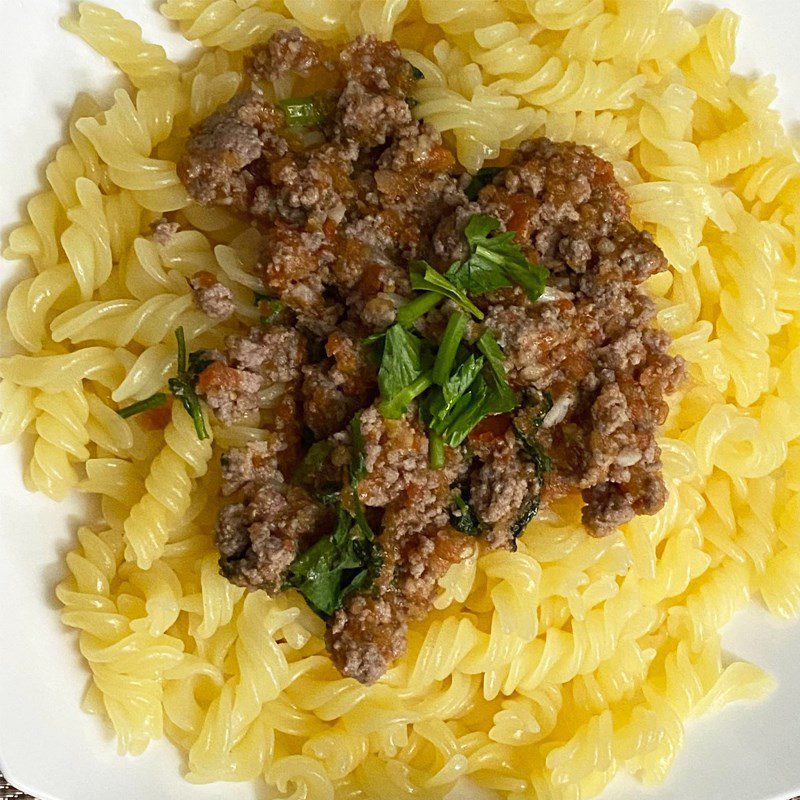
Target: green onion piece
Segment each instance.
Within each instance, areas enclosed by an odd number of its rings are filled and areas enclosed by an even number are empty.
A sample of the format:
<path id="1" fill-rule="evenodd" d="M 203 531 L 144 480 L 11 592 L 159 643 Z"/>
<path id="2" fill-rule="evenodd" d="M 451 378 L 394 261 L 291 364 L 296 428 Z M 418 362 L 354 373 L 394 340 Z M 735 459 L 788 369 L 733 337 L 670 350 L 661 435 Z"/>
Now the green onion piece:
<path id="1" fill-rule="evenodd" d="M 425 78 L 424 72 L 417 67 L 412 65 L 412 75 L 415 80 L 421 80 Z"/>
<path id="2" fill-rule="evenodd" d="M 318 125 L 323 119 L 323 114 L 318 104 L 318 99 L 313 96 L 298 98 L 290 98 L 278 101 L 277 105 L 282 109 L 285 115 L 288 127 L 312 127 Z"/>
<path id="3" fill-rule="evenodd" d="M 443 299 L 442 295 L 431 292 L 426 292 L 415 298 L 398 310 L 396 318 L 397 322 L 405 327 L 409 327 L 420 318 L 437 306 Z"/>
<path id="4" fill-rule="evenodd" d="M 168 397 L 166 393 L 157 393 L 148 398 L 118 410 L 117 413 L 122 418 L 126 419 L 152 409 L 166 405 Z"/>
<path id="5" fill-rule="evenodd" d="M 432 376 L 434 383 L 443 386 L 449 379 L 457 353 L 459 345 L 466 329 L 468 319 L 466 315 L 458 311 L 453 313 L 450 317 L 437 353 L 433 369 Z"/>
<path id="6" fill-rule="evenodd" d="M 429 438 L 429 464 L 431 469 L 440 469 L 444 467 L 445 463 L 445 452 L 444 443 L 441 435 L 431 429 L 428 434 Z"/>

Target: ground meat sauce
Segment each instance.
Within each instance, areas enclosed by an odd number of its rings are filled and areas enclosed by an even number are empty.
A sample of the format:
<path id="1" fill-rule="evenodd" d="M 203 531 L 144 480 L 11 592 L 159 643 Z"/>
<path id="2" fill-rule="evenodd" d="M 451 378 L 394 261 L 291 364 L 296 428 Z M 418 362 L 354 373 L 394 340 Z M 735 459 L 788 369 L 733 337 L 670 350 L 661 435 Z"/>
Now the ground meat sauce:
<path id="1" fill-rule="evenodd" d="M 279 32 L 250 56 L 251 87 L 193 130 L 178 170 L 196 202 L 228 206 L 256 224 L 264 236 L 258 270 L 268 296 L 281 304 L 280 318 L 228 340 L 226 351 L 213 354 L 196 387 L 223 424 L 260 415 L 268 440 L 229 450 L 223 460 L 223 493 L 231 499 L 219 515 L 216 533 L 222 571 L 235 584 L 276 593 L 289 585 L 301 556 L 333 533 L 339 507 L 375 530 L 380 557 L 370 583 L 350 592 L 328 617 L 328 647 L 338 669 L 364 683 L 374 682 L 404 650 L 407 621 L 428 613 L 444 572 L 480 548 L 510 548 L 538 507 L 565 495 L 580 492 L 587 532 L 602 537 L 640 514 L 655 514 L 667 499 L 656 435 L 667 414 L 666 396 L 677 388 L 685 370 L 681 360 L 668 355 L 670 336 L 652 327 L 655 306 L 639 286 L 668 265 L 650 236 L 631 225 L 627 199 L 608 164 L 584 147 L 540 139 L 523 143 L 477 194 L 434 128 L 411 117 L 414 72 L 395 44 L 363 36 L 336 53 L 295 30 Z M 408 263 L 423 258 L 441 272 L 466 255 L 465 226 L 478 213 L 499 219 L 501 231 L 512 231 L 527 259 L 550 270 L 545 293 L 535 302 L 519 288 L 504 288 L 473 298 L 485 317 L 470 322 L 465 338 L 471 342 L 490 330 L 503 352 L 509 384 L 522 402 L 513 412 L 486 417 L 457 448 L 446 447 L 443 468 L 429 466 L 429 436 L 414 402 L 400 419 L 385 419 L 379 407 L 378 363 L 366 337 L 385 331 L 413 296 Z M 311 135 L 290 125 L 287 105 L 270 103 L 268 82 L 288 78 L 309 83 L 317 114 Z M 190 280 L 198 305 L 216 320 L 233 313 L 231 292 L 202 272 Z M 415 324 L 421 335 L 439 340 L 451 309 L 448 302 Z M 351 421 L 358 414 L 364 473 L 353 486 L 354 444 Z M 454 490 L 470 503 L 454 507 Z M 333 485 L 335 505 L 322 495 Z"/>

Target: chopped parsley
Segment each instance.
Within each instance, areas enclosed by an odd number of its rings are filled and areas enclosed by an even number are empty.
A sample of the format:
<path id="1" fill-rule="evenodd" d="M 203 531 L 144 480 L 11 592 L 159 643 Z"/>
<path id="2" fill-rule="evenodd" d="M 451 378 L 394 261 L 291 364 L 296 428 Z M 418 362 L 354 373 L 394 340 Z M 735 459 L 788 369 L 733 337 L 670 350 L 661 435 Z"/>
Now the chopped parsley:
<path id="1" fill-rule="evenodd" d="M 411 285 L 414 290 L 428 292 L 448 298 L 454 302 L 467 312 L 481 321 L 484 317 L 483 312 L 468 299 L 466 289 L 453 283 L 444 275 L 438 272 L 425 261 L 416 261 L 411 264 L 410 273 Z"/>
<path id="2" fill-rule="evenodd" d="M 529 497 L 524 505 L 520 514 L 516 520 L 511 524 L 511 531 L 513 539 L 519 538 L 524 532 L 528 524 L 535 518 L 538 513 L 540 504 L 540 493 L 539 492 Z"/>
<path id="3" fill-rule="evenodd" d="M 511 411 L 518 405 L 518 398 L 508 384 L 504 364 L 504 357 L 502 351 L 490 331 L 486 330 L 479 339 L 477 345 L 485 357 L 489 368 L 489 380 L 493 390 L 491 398 L 491 413 L 503 413 Z"/>
<path id="4" fill-rule="evenodd" d="M 517 285 L 523 288 L 531 300 L 539 299 L 544 290 L 549 273 L 547 269 L 528 260 L 517 243 L 513 232 L 495 233 L 501 226 L 500 220 L 486 215 L 475 215 L 469 221 L 464 231 L 470 254 L 465 261 L 454 264 L 445 275 L 451 282 L 471 295 L 478 295 Z"/>
<path id="5" fill-rule="evenodd" d="M 513 425 L 515 434 L 523 451 L 534 464 L 540 477 L 552 470 L 552 461 L 536 438 L 537 433 L 553 404 L 552 398 L 549 393 L 540 393 L 536 395 L 527 395 L 524 406 L 516 416 Z"/>
<path id="6" fill-rule="evenodd" d="M 381 397 L 380 408 L 382 415 L 389 419 L 399 419 L 406 411 L 411 401 L 424 392 L 431 384 L 431 378 L 426 368 L 429 357 L 425 343 L 417 336 L 397 323 L 386 332 L 378 379 Z"/>
<path id="7" fill-rule="evenodd" d="M 408 327 L 437 306 L 443 299 L 443 295 L 432 292 L 426 292 L 413 299 L 398 310 L 396 319 L 398 324 Z"/>
<path id="8" fill-rule="evenodd" d="M 175 332 L 177 343 L 177 375 L 167 381 L 170 391 L 174 397 L 180 401 L 186 411 L 192 418 L 197 435 L 201 441 L 210 437 L 206 426 L 201 404 L 195 388 L 199 376 L 212 362 L 205 351 L 199 351 L 187 354 L 184 327 L 178 327 Z M 125 419 L 165 404 L 168 398 L 167 394 L 159 392 L 143 400 L 118 410 L 118 414 Z"/>
<path id="9" fill-rule="evenodd" d="M 467 324 L 468 320 L 462 312 L 455 312 L 450 317 L 437 352 L 432 373 L 432 381 L 441 386 L 448 382 Z"/>
<path id="10" fill-rule="evenodd" d="M 318 484 L 320 476 L 329 459 L 333 446 L 332 442 L 326 440 L 312 443 L 304 457 L 296 469 L 292 477 L 292 482 L 300 486 L 312 488 Z"/>
<path id="11" fill-rule="evenodd" d="M 383 564 L 383 552 L 381 546 L 370 537 L 365 535 L 340 503 L 337 514 L 337 523 L 332 533 L 318 541 L 296 559 L 289 568 L 286 584 L 297 589 L 304 597 L 312 609 L 325 619 L 342 607 L 345 600 L 349 594 L 366 589 L 375 580 Z"/>
<path id="12" fill-rule="evenodd" d="M 187 413 L 192 417 L 197 435 L 200 440 L 209 438 L 200 401 L 195 389 L 196 383 L 200 373 L 212 363 L 203 350 L 187 355 L 185 337 L 183 327 L 178 327 L 175 333 L 178 347 L 177 370 L 177 376 L 168 380 L 168 384 L 171 392 L 182 404 Z"/>
<path id="13" fill-rule="evenodd" d="M 486 360 L 481 356 L 470 354 L 457 368 L 440 388 L 433 393 L 428 404 L 428 408 L 431 418 L 431 428 L 441 433 L 445 428 L 445 421 L 458 401 L 463 397 L 480 373 Z"/>

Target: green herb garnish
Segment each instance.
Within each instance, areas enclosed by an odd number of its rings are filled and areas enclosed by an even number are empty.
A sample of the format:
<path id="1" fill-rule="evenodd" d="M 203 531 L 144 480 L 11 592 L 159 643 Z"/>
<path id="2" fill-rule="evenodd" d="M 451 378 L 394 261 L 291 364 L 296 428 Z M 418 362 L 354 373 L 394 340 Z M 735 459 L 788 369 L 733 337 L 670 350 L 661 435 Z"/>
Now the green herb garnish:
<path id="1" fill-rule="evenodd" d="M 209 438 L 200 401 L 195 389 L 196 382 L 201 372 L 207 368 L 212 362 L 205 351 L 197 351 L 187 355 L 184 327 L 178 327 L 175 332 L 177 343 L 177 375 L 168 381 L 169 390 L 175 398 L 179 400 L 192 419 L 199 439 L 203 440 Z M 118 411 L 121 417 L 127 418 L 142 412 L 165 404 L 168 396 L 164 393 L 157 393 L 148 398 Z"/>
<path id="2" fill-rule="evenodd" d="M 253 305 L 261 310 L 266 312 L 259 317 L 260 324 L 266 326 L 274 323 L 287 307 L 277 298 L 257 291 L 253 291 L 254 301 Z"/>
<path id="3" fill-rule="evenodd" d="M 416 261 L 411 263 L 410 274 L 412 288 L 418 291 L 430 292 L 450 299 L 470 314 L 482 321 L 484 313 L 468 299 L 466 291 L 453 283 L 445 276 L 438 272 L 425 261 Z"/>
<path id="4" fill-rule="evenodd" d="M 425 78 L 424 74 L 417 66 L 411 65 L 412 75 L 415 80 L 421 80 Z"/>
<path id="5" fill-rule="evenodd" d="M 511 524 L 511 532 L 514 539 L 519 538 L 524 532 L 526 527 L 535 517 L 538 513 L 540 505 L 540 492 L 535 493 L 537 494 L 530 496 L 524 505 L 518 518 Z"/>
<path id="6" fill-rule="evenodd" d="M 441 341 L 438 348 L 432 373 L 433 382 L 442 386 L 448 381 L 462 339 L 468 322 L 466 315 L 460 312 L 455 312 L 450 317 Z"/>
<path id="7" fill-rule="evenodd" d="M 262 314 L 259 318 L 260 323 L 265 326 L 270 325 L 275 323 L 285 309 L 285 305 L 279 299 L 272 299 L 266 302 L 266 314 Z"/>
<path id="8" fill-rule="evenodd" d="M 200 401 L 195 389 L 195 385 L 199 375 L 211 362 L 202 351 L 194 352 L 187 359 L 185 336 L 183 327 L 179 327 L 175 332 L 178 347 L 177 368 L 177 376 L 169 379 L 168 384 L 171 392 L 182 404 L 187 413 L 192 417 L 197 435 L 200 440 L 209 438 Z"/>
<path id="9" fill-rule="evenodd" d="M 446 429 L 445 421 L 455 405 L 464 395 L 481 372 L 485 362 L 484 358 L 471 353 L 459 366 L 438 391 L 434 392 L 428 404 L 428 408 L 431 417 L 430 426 L 435 430 L 442 432 Z"/>
<path id="10" fill-rule="evenodd" d="M 341 502 L 341 487 L 338 483 L 328 482 L 323 484 L 314 491 L 314 497 L 322 504 L 328 506 L 333 506 Z"/>
<path id="11" fill-rule="evenodd" d="M 443 440 L 451 447 L 458 447 L 475 427 L 490 413 L 491 401 L 490 389 L 482 376 L 478 376 L 475 380 L 467 393 L 457 401 L 444 423 Z"/>
<path id="12" fill-rule="evenodd" d="M 351 420 L 350 427 L 352 454 L 350 469 L 351 482 L 358 484 L 366 475 L 366 462 L 363 437 L 361 426 L 361 413 L 359 412 Z"/>
<path id="13" fill-rule="evenodd" d="M 468 535 L 477 536 L 480 532 L 480 525 L 474 511 L 469 504 L 465 501 L 460 492 L 457 492 L 453 497 L 455 508 L 450 514 L 450 524 L 457 530 Z"/>
<path id="14" fill-rule="evenodd" d="M 444 467 L 446 459 L 444 441 L 441 434 L 432 429 L 428 431 L 429 447 L 429 465 L 431 469 L 439 470 Z"/>
<path id="15" fill-rule="evenodd" d="M 544 291 L 549 273 L 545 267 L 531 263 L 526 257 L 517 243 L 513 231 L 489 236 L 501 227 L 500 220 L 486 215 L 476 215 L 471 218 L 464 231 L 470 251 L 468 259 L 453 265 L 446 275 L 451 282 L 471 295 L 478 295 L 518 285 L 524 289 L 532 301 L 538 299 Z"/>
<path id="16" fill-rule="evenodd" d="M 155 408 L 163 406 L 167 403 L 168 394 L 159 392 L 146 399 L 117 410 L 118 415 L 126 419 L 138 414 L 148 411 Z"/>
<path id="17" fill-rule="evenodd" d="M 423 341 L 400 325 L 396 324 L 387 330 L 378 377 L 381 396 L 380 410 L 384 417 L 391 419 L 398 419 L 404 414 L 412 400 L 424 392 L 430 385 L 431 379 L 426 370 L 427 355 Z"/>
<path id="18" fill-rule="evenodd" d="M 399 309 L 396 316 L 397 323 L 403 326 L 408 327 L 434 308 L 443 300 L 443 295 L 431 292 L 426 292 L 411 300 Z"/>
<path id="19" fill-rule="evenodd" d="M 298 98 L 290 98 L 278 101 L 277 105 L 283 110 L 286 118 L 287 127 L 312 127 L 317 125 L 324 119 L 324 115 L 320 107 L 318 98 L 313 96 Z"/>
<path id="20" fill-rule="evenodd" d="M 485 356 L 489 370 L 489 381 L 493 390 L 491 400 L 491 413 L 504 413 L 512 410 L 518 406 L 518 397 L 509 386 L 503 362 L 504 358 L 502 351 L 491 333 L 487 329 L 477 341 L 477 346 Z"/>
<path id="21" fill-rule="evenodd" d="M 552 470 L 552 461 L 537 440 L 537 433 L 553 404 L 552 398 L 549 393 L 540 393 L 534 396 L 528 395 L 525 406 L 516 416 L 513 422 L 514 433 L 524 452 L 534 464 L 540 477 Z"/>
<path id="22" fill-rule="evenodd" d="M 323 537 L 297 558 L 290 567 L 286 584 L 295 588 L 304 596 L 310 607 L 326 619 L 342 607 L 347 596 L 353 592 L 363 590 L 377 577 L 383 562 L 383 551 L 377 543 L 363 536 L 345 509 L 339 506 L 336 528 L 329 536 Z"/>
<path id="23" fill-rule="evenodd" d="M 474 175 L 465 190 L 466 196 L 472 201 L 476 200 L 481 189 L 493 181 L 494 177 L 504 170 L 500 167 L 483 167 Z"/>
<path id="24" fill-rule="evenodd" d="M 331 442 L 326 440 L 314 443 L 310 446 L 305 455 L 293 474 L 292 482 L 297 485 L 308 487 L 313 487 L 318 483 L 318 479 L 329 459 L 333 446 Z"/>

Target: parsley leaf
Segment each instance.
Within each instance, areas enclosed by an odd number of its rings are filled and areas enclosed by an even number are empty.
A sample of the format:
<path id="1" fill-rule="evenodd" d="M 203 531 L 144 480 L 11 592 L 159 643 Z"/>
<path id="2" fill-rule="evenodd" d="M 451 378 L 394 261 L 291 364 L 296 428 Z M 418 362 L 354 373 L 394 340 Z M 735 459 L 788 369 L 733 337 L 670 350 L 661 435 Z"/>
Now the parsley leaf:
<path id="1" fill-rule="evenodd" d="M 458 447 L 481 420 L 490 413 L 492 401 L 489 386 L 480 374 L 475 380 L 470 388 L 456 403 L 444 423 L 445 429 L 442 434 L 444 442 L 451 447 Z"/>
<path id="2" fill-rule="evenodd" d="M 265 326 L 275 323 L 280 316 L 285 311 L 286 307 L 282 301 L 275 297 L 257 291 L 253 291 L 254 299 L 253 305 L 265 312 L 259 318 L 260 323 Z"/>
<path id="3" fill-rule="evenodd" d="M 486 330 L 478 340 L 477 345 L 486 358 L 489 369 L 489 381 L 494 391 L 491 401 L 491 413 L 504 413 L 512 410 L 518 406 L 518 397 L 510 387 L 507 380 L 504 364 L 504 357 L 502 351 L 490 331 Z"/>
<path id="4" fill-rule="evenodd" d="M 473 215 L 464 232 L 471 253 L 467 260 L 454 264 L 447 273 L 447 277 L 458 287 L 473 295 L 481 294 L 516 285 L 522 286 L 532 301 L 538 299 L 544 291 L 549 273 L 546 268 L 532 263 L 527 259 L 517 243 L 513 231 L 488 236 L 501 227 L 500 220 L 486 215 Z"/>
<path id="5" fill-rule="evenodd" d="M 511 525 L 511 532 L 514 539 L 518 538 L 524 533 L 525 529 L 538 513 L 540 505 L 541 493 L 537 491 L 534 495 L 530 496 L 524 505 L 519 516 Z M 513 549 L 516 550 L 516 543 Z"/>
<path id="6" fill-rule="evenodd" d="M 455 312 L 450 317 L 437 352 L 432 373 L 432 380 L 439 385 L 443 385 L 447 382 L 455 360 L 461 340 L 466 330 L 468 319 L 462 312 Z"/>
<path id="7" fill-rule="evenodd" d="M 429 465 L 431 469 L 437 470 L 444 467 L 446 460 L 444 442 L 441 434 L 431 429 L 428 431 L 429 449 Z"/>
<path id="8" fill-rule="evenodd" d="M 524 452 L 534 464 L 540 477 L 552 469 L 552 461 L 536 438 L 537 432 L 553 404 L 552 398 L 549 393 L 537 393 L 528 396 L 524 407 L 516 416 L 513 422 L 514 433 Z"/>
<path id="9" fill-rule="evenodd" d="M 359 535 L 358 527 L 353 525 L 352 519 L 344 508 L 339 506 L 336 528 L 332 533 L 318 541 L 296 559 L 290 567 L 287 581 L 288 585 L 297 588 L 312 608 L 323 617 L 329 617 L 342 606 L 347 596 L 352 592 L 366 588 L 377 576 L 383 561 L 383 552 L 378 544 Z"/>
<path id="10" fill-rule="evenodd" d="M 381 396 L 380 411 L 388 419 L 398 419 L 405 413 L 411 401 L 427 389 L 431 382 L 430 376 L 426 374 L 426 354 L 423 341 L 397 323 L 387 330 L 378 378 Z"/>
<path id="11" fill-rule="evenodd" d="M 350 425 L 350 429 L 352 449 L 352 455 L 350 469 L 351 482 L 356 484 L 366 476 L 366 464 L 363 435 L 361 427 L 361 413 L 359 412 L 352 419 Z"/>
<path id="12" fill-rule="evenodd" d="M 484 313 L 468 299 L 467 294 L 463 287 L 456 286 L 445 276 L 438 272 L 425 261 L 416 261 L 411 263 L 410 274 L 412 288 L 419 291 L 431 292 L 449 298 L 470 314 L 482 321 Z"/>
<path id="13" fill-rule="evenodd" d="M 481 371 L 486 360 L 481 356 L 470 354 L 459 366 L 438 391 L 432 395 L 428 408 L 431 418 L 430 427 L 441 433 L 447 427 L 444 423 L 457 401 L 466 393 Z"/>

